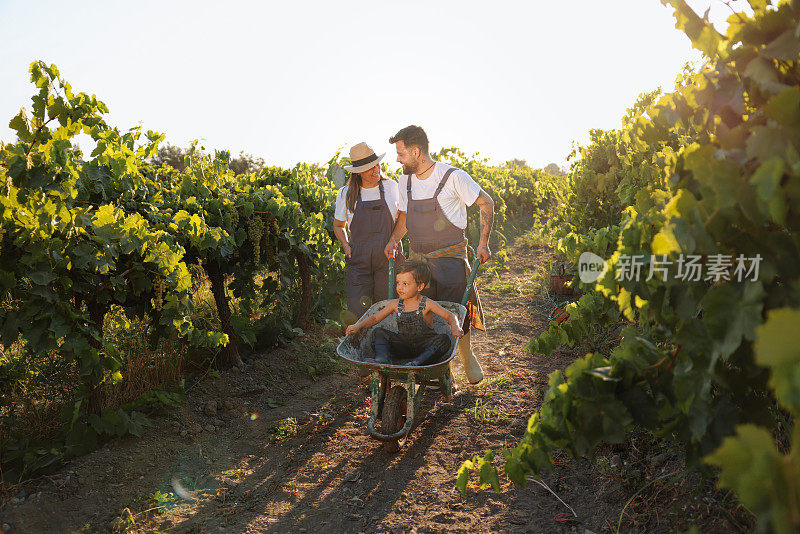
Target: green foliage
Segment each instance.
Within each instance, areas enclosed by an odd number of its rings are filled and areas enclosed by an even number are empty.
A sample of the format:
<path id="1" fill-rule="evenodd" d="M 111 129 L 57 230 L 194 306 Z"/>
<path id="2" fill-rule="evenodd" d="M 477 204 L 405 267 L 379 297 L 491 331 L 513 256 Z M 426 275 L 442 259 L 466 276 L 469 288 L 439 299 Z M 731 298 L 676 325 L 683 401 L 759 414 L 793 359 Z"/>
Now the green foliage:
<path id="1" fill-rule="evenodd" d="M 565 203 L 568 208 L 560 211 L 552 225 L 564 232 L 574 231 L 578 234 L 584 234 L 594 229 L 618 226 L 627 206 L 640 206 L 643 195 L 667 186 L 662 170 L 668 156 L 688 139 L 696 135 L 693 127 L 676 126 L 666 137 L 643 137 L 644 130 L 651 121 L 649 113 L 660 94 L 658 90 L 641 96 L 623 118 L 621 129 L 612 131 L 590 130 L 590 144 L 573 149 L 570 159 L 574 159 L 569 174 L 569 190 Z"/>
<path id="2" fill-rule="evenodd" d="M 496 408 L 492 408 L 490 403 L 485 402 L 482 398 L 476 398 L 474 407 L 467 410 L 467 413 L 477 422 L 485 422 L 499 419 L 501 415 L 500 413 Z"/>
<path id="3" fill-rule="evenodd" d="M 0 146 L 0 176 L 4 193 L 0 197 L 0 343 L 5 347 L 24 342 L 28 354 L 54 354 L 79 374 L 81 383 L 65 426 L 65 455 L 76 454 L 92 446 L 98 436 L 141 433 L 144 423 L 135 411 L 104 413 L 99 406 L 102 387 L 122 380 L 119 350 L 103 336 L 104 318 L 112 306 L 120 307 L 128 318 L 147 321 L 154 337 L 177 336 L 192 346 L 214 350 L 243 341 L 253 344 L 258 336 L 272 343 L 311 313 L 327 316 L 341 303 L 343 260 L 333 241 L 331 207 L 336 192 L 319 167 L 301 164 L 293 169 L 263 168 L 263 161 L 245 161 L 248 172 L 237 174 L 229 153 L 204 154 L 195 144 L 184 155 L 183 168 L 152 164 L 164 135 L 137 128 L 124 133 L 104 122 L 108 108 L 93 96 L 74 92 L 55 67 L 37 61 L 31 65 L 31 79 L 37 89 L 31 114 L 23 110 L 9 122 L 19 137 L 16 143 Z M 209 272 L 222 328 L 195 325 L 192 320 L 195 307 L 193 288 L 198 284 L 189 265 L 201 265 Z M 24 440 L 12 443 L 4 436 L 1 463 L 26 464 L 26 456 L 7 451 L 31 450 Z M 97 145 L 87 158 L 71 142 L 80 133 L 88 134 Z M 231 320 L 226 289 L 237 299 L 240 318 Z M 255 220 L 260 227 L 257 244 L 248 239 L 247 226 Z"/>
<path id="4" fill-rule="evenodd" d="M 497 471 L 492 468 L 492 461 L 494 457 L 494 452 L 488 449 L 483 458 L 476 455 L 472 459 L 463 463 L 458 472 L 456 485 L 461 491 L 462 495 L 466 495 L 466 490 L 469 479 L 469 474 L 471 470 L 476 470 L 479 474 L 479 479 L 478 483 L 480 488 L 492 487 L 493 491 L 500 492 L 499 477 Z"/>
<path id="5" fill-rule="evenodd" d="M 276 425 L 270 429 L 270 441 L 280 443 L 282 443 L 297 435 L 299 428 L 296 418 L 292 417 L 288 417 L 281 420 Z"/>
<path id="6" fill-rule="evenodd" d="M 800 309 L 781 308 L 768 312 L 767 321 L 756 328 L 755 359 L 758 364 L 771 369 L 769 384 L 773 389 L 782 406 L 796 413 L 800 413 L 800 331 L 797 327 L 800 323 Z"/>
<path id="7" fill-rule="evenodd" d="M 431 155 L 433 159 L 453 165 L 465 171 L 491 196 L 495 203 L 495 232 L 490 243 L 493 248 L 505 247 L 505 234 L 518 221 L 550 217 L 564 201 L 566 177 L 530 167 L 518 160 L 511 161 L 499 166 L 489 165 L 487 159 L 480 158 L 477 154 L 470 157 L 456 147 L 449 147 Z M 473 243 L 478 241 L 480 229 L 479 210 L 475 205 L 468 209 L 467 233 Z"/>
<path id="8" fill-rule="evenodd" d="M 531 350 L 548 353 L 560 344 L 578 343 L 592 325 L 628 320 L 636 324 L 624 330 L 619 346 L 608 354 L 591 353 L 552 375 L 542 408 L 530 418 L 526 433 L 517 447 L 503 452 L 507 476 L 519 484 L 551 467 L 554 447 L 590 457 L 601 442 L 619 443 L 635 425 L 682 444 L 692 467 L 704 460 L 721 468 L 719 484 L 737 491 L 742 502 L 757 514 L 761 529 L 786 532 L 800 529 L 797 459 L 798 441 L 795 429 L 789 454 L 781 454 L 772 435 L 782 436 L 784 414 L 798 417 L 800 373 L 797 331 L 800 303 L 800 138 L 800 39 L 796 32 L 800 16 L 798 3 L 784 2 L 767 8 L 767 2 L 753 2 L 754 16 L 735 12 L 723 37 L 681 1 L 669 1 L 675 9 L 677 24 L 709 58 L 697 72 L 684 71 L 673 92 L 640 100 L 616 133 L 597 132 L 572 169 L 572 197 L 561 217 L 560 246 L 572 261 L 588 249 L 606 258 L 607 270 L 595 284 L 579 286 L 587 293 L 570 308 L 570 322 L 551 328 L 528 346 Z M 709 276 L 709 268 L 722 257 L 760 258 L 758 276 Z M 697 255 L 704 273 L 698 280 L 677 277 L 680 255 Z M 642 277 L 624 277 L 623 259 L 643 255 Z M 666 275 L 647 276 L 654 259 L 668 266 Z M 586 210 L 592 191 L 602 197 L 597 210 Z M 480 471 L 488 468 L 489 459 L 479 459 L 470 467 Z M 463 471 L 458 481 L 463 491 L 467 484 Z M 616 196 L 606 194 L 610 183 Z"/>
<path id="9" fill-rule="evenodd" d="M 169 508 L 174 505 L 175 501 L 177 500 L 177 496 L 172 492 L 164 492 L 157 490 L 150 498 L 155 506 L 155 507 L 163 509 Z"/>
<path id="10" fill-rule="evenodd" d="M 796 532 L 800 525 L 800 425 L 794 424 L 789 454 L 782 454 L 776 449 L 773 437 L 768 430 L 753 424 L 736 426 L 736 435 L 726 438 L 718 449 L 705 458 L 707 462 L 720 468 L 720 486 L 735 490 L 743 504 L 760 518 L 760 526 L 765 530 L 770 527 L 776 532 Z M 755 358 L 758 363 L 770 369 L 770 385 L 774 390 L 779 403 L 793 413 L 796 418 L 800 413 L 800 335 L 796 326 L 800 323 L 800 310 L 784 308 L 770 311 L 766 321 L 756 329 Z"/>
<path id="11" fill-rule="evenodd" d="M 735 437 L 727 437 L 716 451 L 707 457 L 706 461 L 721 468 L 719 486 L 734 489 L 743 504 L 760 518 L 759 525 L 762 529 L 782 533 L 796 532 L 800 526 L 800 453 L 800 433 L 796 428 L 792 440 L 792 453 L 787 455 L 780 454 L 775 448 L 773 436 L 762 427 L 750 424 L 737 426 Z"/>

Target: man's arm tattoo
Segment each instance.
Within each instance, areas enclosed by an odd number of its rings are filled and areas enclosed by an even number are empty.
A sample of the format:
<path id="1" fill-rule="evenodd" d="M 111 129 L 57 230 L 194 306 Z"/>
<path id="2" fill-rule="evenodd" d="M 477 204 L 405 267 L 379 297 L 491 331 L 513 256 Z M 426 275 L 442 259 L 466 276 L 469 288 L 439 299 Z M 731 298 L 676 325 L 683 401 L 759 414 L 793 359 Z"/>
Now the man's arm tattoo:
<path id="1" fill-rule="evenodd" d="M 489 203 L 480 204 L 481 237 L 481 240 L 488 244 L 489 238 L 493 225 L 494 216 L 493 209 L 493 205 Z"/>

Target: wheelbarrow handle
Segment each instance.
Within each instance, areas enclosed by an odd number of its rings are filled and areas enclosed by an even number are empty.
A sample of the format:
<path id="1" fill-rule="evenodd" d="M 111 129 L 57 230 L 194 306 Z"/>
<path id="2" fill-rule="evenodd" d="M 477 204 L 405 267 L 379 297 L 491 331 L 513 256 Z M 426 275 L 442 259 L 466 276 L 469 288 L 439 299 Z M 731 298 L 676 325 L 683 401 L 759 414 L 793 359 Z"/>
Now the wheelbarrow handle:
<path id="1" fill-rule="evenodd" d="M 465 291 L 461 300 L 461 305 L 466 306 L 470 296 L 472 287 L 477 275 L 481 263 L 479 259 L 476 259 L 473 263 L 471 269 L 470 275 L 467 283 Z"/>
<path id="2" fill-rule="evenodd" d="M 394 270 L 395 264 L 394 266 L 395 260 L 393 256 L 388 259 L 388 299 L 394 299 L 395 274 Z"/>

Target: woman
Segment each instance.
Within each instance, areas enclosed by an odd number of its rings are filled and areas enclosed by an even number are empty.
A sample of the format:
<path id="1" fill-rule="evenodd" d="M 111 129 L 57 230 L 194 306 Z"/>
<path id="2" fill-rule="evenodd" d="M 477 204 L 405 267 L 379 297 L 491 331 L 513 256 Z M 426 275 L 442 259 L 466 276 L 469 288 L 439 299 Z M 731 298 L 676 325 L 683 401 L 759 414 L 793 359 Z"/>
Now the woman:
<path id="1" fill-rule="evenodd" d="M 399 205 L 399 190 L 395 181 L 382 177 L 379 165 L 386 153 L 379 156 L 365 143 L 359 143 L 350 149 L 351 165 L 344 168 L 350 173 L 349 182 L 338 191 L 334 217 L 334 231 L 344 250 L 346 258 L 346 290 L 348 311 L 344 323 L 352 324 L 375 302 L 388 298 L 388 261 L 383 251 L 394 227 Z M 395 260 L 400 264 L 404 260 L 402 253 L 398 253 Z"/>

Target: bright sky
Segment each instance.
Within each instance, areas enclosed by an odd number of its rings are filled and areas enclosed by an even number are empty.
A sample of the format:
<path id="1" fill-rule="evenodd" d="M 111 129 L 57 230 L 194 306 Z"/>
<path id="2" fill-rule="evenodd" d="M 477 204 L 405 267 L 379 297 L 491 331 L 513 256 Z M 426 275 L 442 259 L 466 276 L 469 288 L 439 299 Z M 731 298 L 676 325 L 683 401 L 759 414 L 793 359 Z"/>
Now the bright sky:
<path id="1" fill-rule="evenodd" d="M 396 158 L 388 138 L 406 124 L 420 124 L 428 133 L 432 150 L 455 144 L 469 153 L 478 152 L 497 163 L 518 157 L 537 167 L 565 161 L 572 141 L 585 142 L 590 128 L 614 129 L 639 94 L 661 86 L 669 90 L 685 61 L 700 59 L 685 36 L 675 28 L 672 12 L 657 0 L 487 2 L 468 0 L 347 1 L 275 1 L 140 0 L 134 3 L 103 0 L 0 0 L 3 36 L 0 48 L 0 141 L 14 141 L 8 122 L 23 106 L 29 109 L 33 89 L 26 69 L 37 58 L 56 65 L 75 90 L 95 94 L 110 107 L 110 122 L 124 131 L 135 125 L 165 133 L 169 143 L 183 147 L 199 137 L 207 148 L 226 148 L 236 155 L 241 149 L 272 164 L 291 167 L 296 161 L 324 162 L 338 149 L 363 141 Z M 701 12 L 713 2 L 712 19 L 722 20 L 729 14 L 719 0 L 694 0 L 689 3 Z"/>

